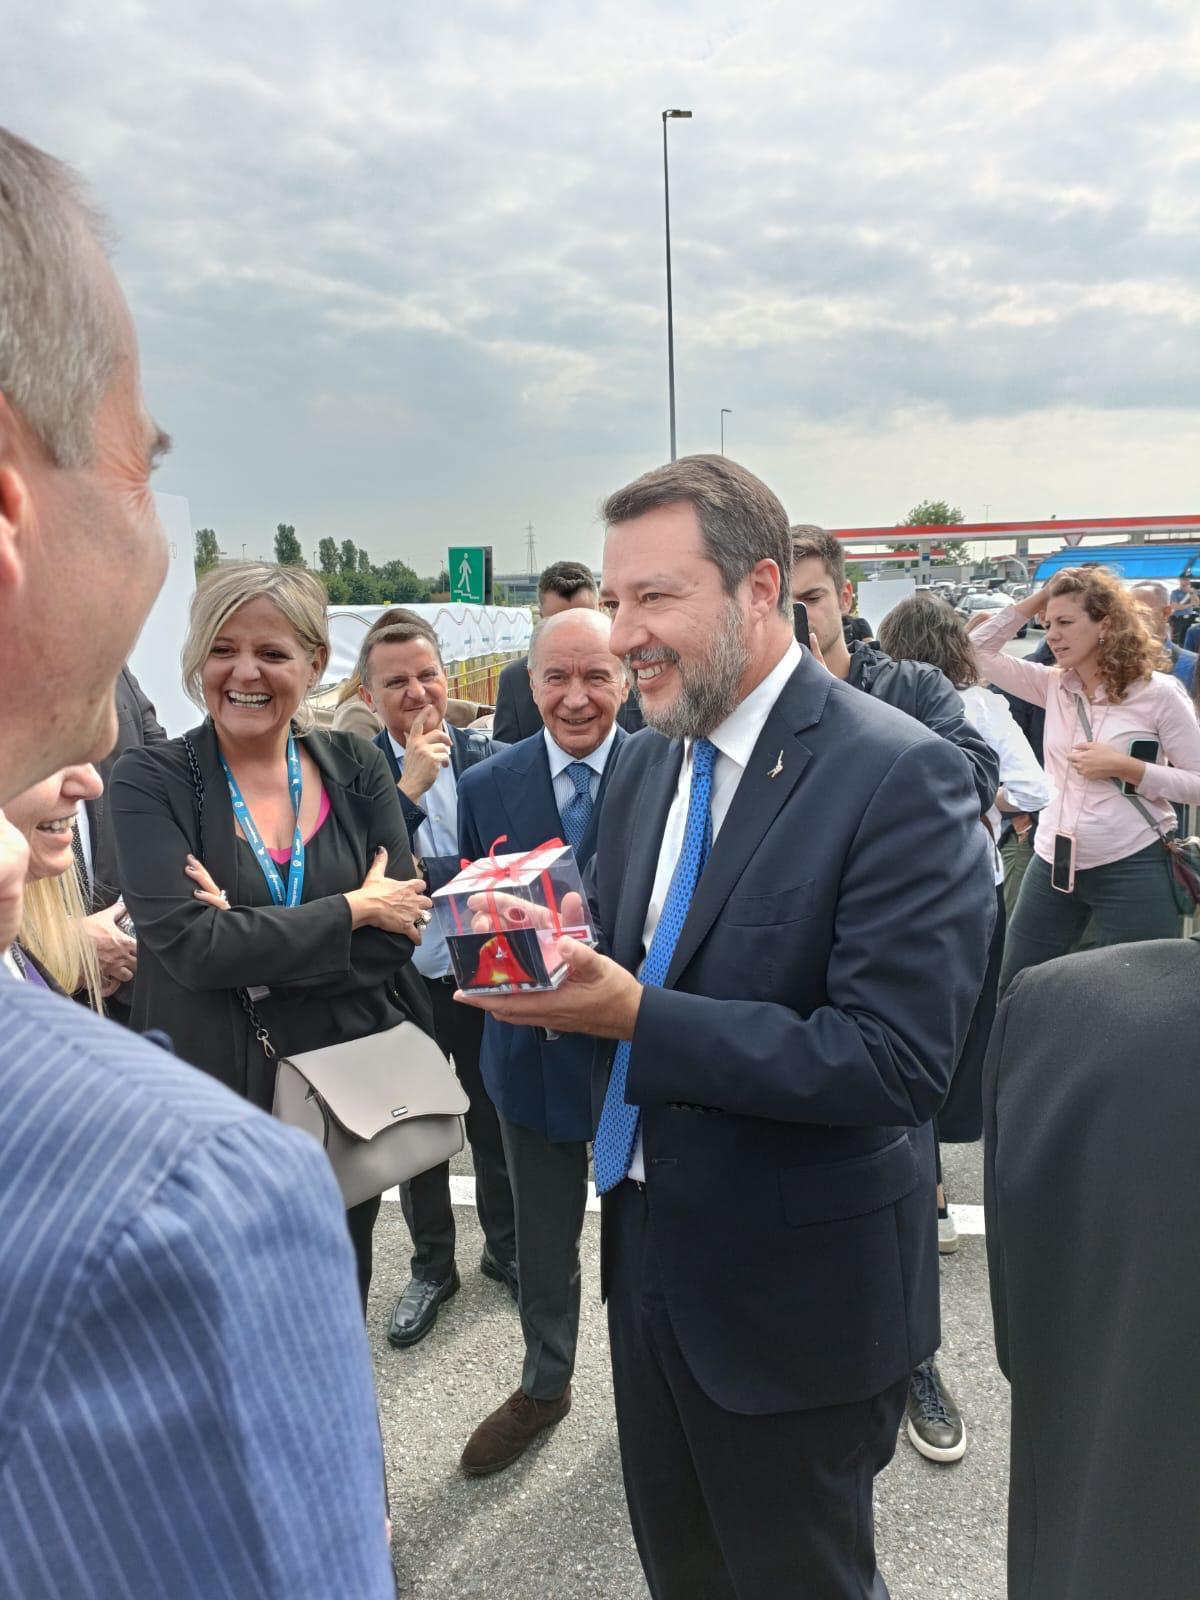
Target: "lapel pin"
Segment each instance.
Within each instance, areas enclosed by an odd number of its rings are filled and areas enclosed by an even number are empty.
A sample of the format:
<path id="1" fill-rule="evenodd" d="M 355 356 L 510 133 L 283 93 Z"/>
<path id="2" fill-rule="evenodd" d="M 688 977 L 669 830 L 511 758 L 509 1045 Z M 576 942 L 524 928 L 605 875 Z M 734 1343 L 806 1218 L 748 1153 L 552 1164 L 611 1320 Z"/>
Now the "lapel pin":
<path id="1" fill-rule="evenodd" d="M 775 765 L 769 771 L 767 775 L 769 779 L 773 779 L 780 775 L 783 769 L 782 754 L 782 748 L 779 752 Z"/>

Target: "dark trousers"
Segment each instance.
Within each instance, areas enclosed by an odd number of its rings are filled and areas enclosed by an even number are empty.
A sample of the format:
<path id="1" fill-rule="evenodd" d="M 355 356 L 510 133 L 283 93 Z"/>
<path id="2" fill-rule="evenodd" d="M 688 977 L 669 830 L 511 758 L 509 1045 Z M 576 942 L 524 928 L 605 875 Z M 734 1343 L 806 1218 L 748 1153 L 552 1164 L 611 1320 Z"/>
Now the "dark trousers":
<path id="1" fill-rule="evenodd" d="M 1076 872 L 1074 890 L 1067 895 L 1051 887 L 1049 864 L 1036 854 L 1026 873 L 1008 933 L 1000 983 L 1001 998 L 1019 971 L 1069 953 L 1092 918 L 1098 947 L 1180 936 L 1181 924 L 1171 885 L 1167 853 L 1157 841 L 1142 850 L 1120 860 Z"/>
<path id="2" fill-rule="evenodd" d="M 347 1211 L 347 1224 L 355 1254 L 360 1295 L 365 1317 L 373 1263 L 373 1229 L 380 1209 L 381 1197 L 375 1196 Z"/>
<path id="3" fill-rule="evenodd" d="M 604 1228 L 610 1230 L 608 1312 L 620 1451 L 632 1527 L 653 1600 L 887 1600 L 888 1591 L 875 1563 L 872 1482 L 894 1453 L 907 1387 L 906 1379 L 867 1401 L 810 1411 L 754 1416 L 726 1412 L 709 1398 L 692 1377 L 674 1335 L 663 1296 L 646 1193 L 627 1180 L 605 1201 Z"/>
<path id="4" fill-rule="evenodd" d="M 474 1164 L 477 1211 L 489 1253 L 503 1264 L 516 1259 L 514 1203 L 508 1177 L 498 1116 L 485 1088 L 479 1067 L 484 1018 L 481 1011 L 453 1002 L 454 984 L 425 979 L 433 1010 L 435 1036 L 440 1049 L 452 1061 L 470 1102 L 465 1121 Z M 410 1268 L 414 1278 L 441 1281 L 449 1277 L 455 1262 L 455 1232 L 448 1163 L 443 1163 L 400 1187 L 402 1208 L 415 1246 Z"/>
<path id="5" fill-rule="evenodd" d="M 982 1072 L 997 1008 L 999 980 L 1006 938 L 1005 885 L 997 887 L 997 916 L 988 952 L 988 960 L 983 984 L 946 1099 L 935 1121 L 936 1139 L 950 1143 L 972 1143 L 982 1138 Z M 941 1177 L 939 1156 L 938 1182 Z"/>
<path id="6" fill-rule="evenodd" d="M 564 1393 L 574 1370 L 579 1324 L 581 1290 L 580 1241 L 586 1206 L 588 1165 L 586 1142 L 553 1143 L 544 1135 L 499 1117 L 516 1216 L 516 1256 L 520 1289 L 519 1306 L 526 1349 L 521 1387 L 528 1396 L 540 1400 L 555 1400 Z"/>

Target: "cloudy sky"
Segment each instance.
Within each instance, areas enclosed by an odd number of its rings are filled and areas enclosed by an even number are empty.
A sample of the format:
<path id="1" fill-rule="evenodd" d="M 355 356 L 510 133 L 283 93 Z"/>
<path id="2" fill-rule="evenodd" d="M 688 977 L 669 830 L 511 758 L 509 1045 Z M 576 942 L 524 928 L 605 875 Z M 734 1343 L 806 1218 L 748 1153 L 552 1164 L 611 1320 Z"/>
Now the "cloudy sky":
<path id="1" fill-rule="evenodd" d="M 449 542 L 492 542 L 498 570 L 524 567 L 524 524 L 534 522 L 538 560 L 600 554 L 597 506 L 604 493 L 668 455 L 660 110 L 691 108 L 670 130 L 680 453 L 717 449 L 720 408 L 729 406 L 726 449 L 772 483 L 794 519 L 846 526 L 894 522 L 925 496 L 956 501 L 971 520 L 1186 512 L 1200 510 L 1200 6 L 1132 0 L 776 3 L 654 0 L 418 5 L 381 0 L 168 1 L 0 0 L 5 44 L 0 118 L 82 169 L 120 232 L 117 265 L 139 325 L 149 403 L 177 442 L 157 487 L 189 497 L 194 525 L 213 525 L 228 552 L 268 553 L 276 521 L 294 522 L 307 552 L 327 533 L 432 571 Z"/>

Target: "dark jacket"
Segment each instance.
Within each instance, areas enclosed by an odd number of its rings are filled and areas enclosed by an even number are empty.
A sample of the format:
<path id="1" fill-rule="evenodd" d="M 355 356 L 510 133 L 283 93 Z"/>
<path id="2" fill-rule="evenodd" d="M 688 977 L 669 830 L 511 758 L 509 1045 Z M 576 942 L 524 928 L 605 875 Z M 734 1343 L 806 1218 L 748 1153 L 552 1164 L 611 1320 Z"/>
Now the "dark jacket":
<path id="1" fill-rule="evenodd" d="M 157 719 L 154 707 L 127 666 L 118 677 L 115 692 L 118 732 L 114 749 L 96 768 L 105 788 L 100 797 L 86 802 L 92 855 L 92 911 L 106 909 L 120 897 L 116 852 L 108 794 L 113 771 L 119 758 L 127 750 L 166 742 L 168 735 Z"/>
<path id="2" fill-rule="evenodd" d="M 493 730 L 494 738 L 505 744 L 515 744 L 540 730 L 544 724 L 533 698 L 528 676 L 528 656 L 513 660 L 502 669 L 498 683 Z M 644 725 L 637 691 L 632 688 L 617 714 L 617 724 L 628 733 L 638 732 Z"/>
<path id="3" fill-rule="evenodd" d="M 388 848 L 388 875 L 402 880 L 416 875 L 394 782 L 380 753 L 354 735 L 313 732 L 303 742 L 321 772 L 332 814 L 309 844 L 309 855 L 322 869 L 306 871 L 304 901 L 295 908 L 274 906 L 253 854 L 235 835 L 232 808 L 213 726 L 208 721 L 188 735 L 197 752 L 205 793 L 202 822 L 182 738 L 125 753 L 114 772 L 111 804 L 125 898 L 139 934 L 139 963 L 134 987 L 133 1026 L 167 1031 L 182 1057 L 261 1105 L 269 1106 L 274 1082 L 237 995 L 239 987 L 268 986 L 270 995 L 256 1004 L 280 1054 L 339 1042 L 411 1019 L 433 1032 L 424 987 L 409 967 L 414 946 L 408 939 L 373 928 L 353 929 L 345 893 L 361 884 L 378 845 Z M 229 899 L 232 910 L 216 911 L 196 901 L 183 867 L 188 852 L 198 855 Z"/>
<path id="4" fill-rule="evenodd" d="M 939 668 L 924 663 L 890 658 L 878 645 L 858 642 L 850 645 L 850 670 L 846 680 L 850 685 L 902 711 L 960 749 L 969 761 L 982 815 L 991 809 L 1000 786 L 998 756 L 965 717 L 958 693 Z"/>
<path id="5" fill-rule="evenodd" d="M 488 1016 L 485 1025 L 480 1067 L 490 1097 L 507 1120 L 545 1135 L 552 1143 L 579 1142 L 591 1138 L 590 1077 L 594 1042 L 588 1037 L 567 1034 L 548 1041 L 543 1029 L 502 1023 Z M 465 775 L 459 790 L 459 844 L 464 859 L 481 859 L 501 834 L 507 835 L 506 851 L 531 849 L 564 833 L 553 789 L 544 737 L 541 731 Z M 582 871 L 594 854 L 600 818 L 617 756 L 628 736 L 618 726 L 597 793 L 591 823 L 576 857 Z"/>
<path id="6" fill-rule="evenodd" d="M 1200 1413 L 1200 1366 L 1196 1359 L 1196 1330 L 1200 1322 L 1200 1185 L 1196 1180 L 1200 1095 L 1195 1042 L 1200 1030 L 1200 946 L 1194 938 L 1121 945 L 1067 956 L 1020 973 L 999 1009 L 984 1073 L 986 1238 L 997 1353 L 1011 1387 L 1008 1594 L 1011 1600 L 1157 1600 L 1196 1595 L 1200 1560 L 1200 1519 L 1196 1514 L 1196 1420 Z"/>
<path id="7" fill-rule="evenodd" d="M 451 738 L 451 765 L 456 780 L 460 779 L 465 771 L 506 747 L 484 733 L 460 729 L 446 722 L 445 726 Z M 456 856 L 422 857 L 422 871 L 430 892 L 441 887 L 460 871 L 460 857 Z M 426 821 L 426 811 L 398 789 L 400 802 L 411 846 L 415 854 L 417 830 Z M 372 741 L 383 752 L 394 782 L 398 785 L 402 774 L 402 769 L 393 750 L 388 732 L 384 727 Z"/>
<path id="8" fill-rule="evenodd" d="M 946 1094 L 982 982 L 996 902 L 991 856 L 966 755 L 916 722 L 831 676 L 805 652 L 766 720 L 705 865 L 662 988 L 644 988 L 632 1043 L 625 1097 L 642 1108 L 648 1215 L 670 1321 L 691 1375 L 717 1406 L 748 1415 L 865 1401 L 905 1377 L 938 1346 L 938 1269 L 931 1120 Z M 594 865 L 593 903 L 612 957 L 631 973 L 641 964 L 646 913 L 682 759 L 682 743 L 647 731 L 624 744 L 605 798 Z M 599 1045 L 592 1093 L 597 1114 L 608 1083 L 612 1046 Z M 612 1229 L 603 1233 L 602 1281 L 611 1282 Z"/>

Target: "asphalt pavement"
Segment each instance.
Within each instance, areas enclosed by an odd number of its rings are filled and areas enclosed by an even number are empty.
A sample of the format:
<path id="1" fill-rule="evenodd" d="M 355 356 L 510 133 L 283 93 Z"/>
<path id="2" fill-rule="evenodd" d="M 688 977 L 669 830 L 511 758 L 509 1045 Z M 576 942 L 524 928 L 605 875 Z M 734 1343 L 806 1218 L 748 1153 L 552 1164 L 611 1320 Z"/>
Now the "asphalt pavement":
<path id="1" fill-rule="evenodd" d="M 505 1289 L 478 1273 L 482 1239 L 472 1207 L 455 1206 L 462 1290 L 443 1307 L 433 1334 L 409 1352 L 389 1348 L 384 1333 L 392 1304 L 408 1277 L 409 1239 L 398 1204 L 385 1203 L 375 1234 L 375 1271 L 369 1315 L 391 1494 L 398 1593 L 421 1600 L 592 1600 L 643 1600 L 648 1595 L 630 1533 L 620 1476 L 604 1317 L 598 1294 L 599 1217 L 589 1212 L 583 1235 L 583 1315 L 572 1412 L 513 1467 L 484 1480 L 467 1480 L 458 1467 L 459 1454 L 475 1425 L 519 1385 L 523 1345 L 516 1310 Z M 878 1549 L 893 1600 L 1003 1600 L 1008 1431 L 1007 1388 L 996 1366 L 991 1333 L 984 1238 L 964 1234 L 957 1255 L 942 1258 L 943 1348 L 940 1365 L 965 1414 L 969 1449 L 961 1464 L 940 1466 L 921 1459 L 901 1435 L 895 1458 L 877 1485 Z M 982 1203 L 981 1149 L 973 1145 L 943 1150 L 950 1203 L 976 1207 Z M 465 1154 L 454 1166 L 464 1176 L 471 1170 Z"/>

